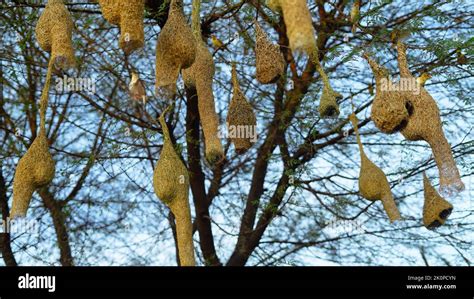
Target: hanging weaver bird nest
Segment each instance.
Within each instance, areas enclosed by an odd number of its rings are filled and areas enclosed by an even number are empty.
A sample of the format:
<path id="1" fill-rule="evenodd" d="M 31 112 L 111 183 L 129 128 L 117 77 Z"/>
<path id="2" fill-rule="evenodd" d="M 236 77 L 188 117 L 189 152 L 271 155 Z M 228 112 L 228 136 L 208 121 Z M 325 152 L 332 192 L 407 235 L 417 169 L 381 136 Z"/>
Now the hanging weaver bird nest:
<path id="1" fill-rule="evenodd" d="M 60 69 L 66 69 L 75 66 L 75 61 L 74 50 L 72 44 L 72 31 L 74 26 L 72 18 L 62 0 L 49 0 L 38 21 L 35 31 L 38 43 L 44 51 L 51 52 L 51 56 L 56 66 Z"/>
<path id="2" fill-rule="evenodd" d="M 350 118 L 353 125 L 359 147 L 361 159 L 361 165 L 359 177 L 359 191 L 362 196 L 368 200 L 372 201 L 381 200 L 384 208 L 391 222 L 401 219 L 400 214 L 393 197 L 387 178 L 383 171 L 370 160 L 365 154 L 358 130 L 358 121 L 355 113 L 351 113 Z"/>
<path id="3" fill-rule="evenodd" d="M 453 210 L 453 206 L 447 201 L 438 194 L 431 184 L 425 173 L 423 175 L 424 195 L 423 220 L 424 226 L 428 229 L 433 229 L 443 225 Z"/>
<path id="4" fill-rule="evenodd" d="M 377 105 L 375 99 L 372 114 L 374 121 L 379 128 L 383 127 L 383 124 L 390 129 L 385 132 L 400 131 L 407 140 L 425 140 L 431 147 L 439 171 L 440 179 L 440 190 L 449 194 L 460 191 L 464 189 L 464 185 L 460 178 L 459 172 L 455 163 L 450 146 L 444 135 L 442 128 L 439 110 L 437 104 L 424 87 L 417 83 L 416 79 L 412 74 L 409 69 L 406 56 L 406 46 L 401 40 L 397 41 L 398 62 L 400 70 L 400 78 L 406 82 L 412 82 L 411 86 L 417 88 L 403 88 L 391 85 L 391 89 L 396 90 L 385 94 L 380 90 L 384 87 L 381 83 L 377 88 L 376 101 L 380 93 Z M 369 63 L 373 70 L 380 68 L 373 60 L 369 59 Z M 377 71 L 374 72 L 377 77 Z"/>
<path id="5" fill-rule="evenodd" d="M 311 54 L 316 48 L 315 31 L 312 22 L 311 14 L 307 6 L 306 0 L 273 0 L 266 3 L 273 10 L 278 12 L 282 11 L 291 50 L 296 52 L 301 51 Z"/>
<path id="6" fill-rule="evenodd" d="M 400 83 L 395 83 L 390 80 L 389 73 L 387 69 L 379 65 L 366 54 L 364 56 L 367 60 L 374 74 L 376 82 L 376 91 L 371 110 L 371 118 L 378 129 L 387 134 L 391 134 L 401 130 L 405 126 L 412 111 L 411 105 L 400 91 Z M 388 86 L 394 87 L 389 89 Z"/>
<path id="7" fill-rule="evenodd" d="M 49 184 L 53 179 L 55 171 L 55 163 L 49 151 L 49 143 L 46 136 L 45 121 L 46 110 L 48 103 L 48 94 L 50 85 L 52 69 L 54 62 L 51 58 L 48 67 L 46 82 L 42 92 L 40 103 L 40 131 L 24 156 L 20 159 L 16 168 L 13 184 L 13 198 L 12 209 L 10 215 L 12 219 L 16 217 L 21 217 L 25 216 L 31 200 L 34 191 Z"/>
<path id="8" fill-rule="evenodd" d="M 239 133 L 237 134 L 229 134 L 232 142 L 234 144 L 236 153 L 241 154 L 245 153 L 252 145 L 252 137 L 248 133 L 256 130 L 256 117 L 252 107 L 248 102 L 240 88 L 240 86 L 237 77 L 235 62 L 232 67 L 233 96 L 229 108 L 227 118 L 227 123 L 228 129 Z"/>
<path id="9" fill-rule="evenodd" d="M 224 159 L 224 152 L 220 141 L 218 135 L 219 118 L 215 111 L 215 106 L 212 85 L 215 70 L 212 55 L 202 41 L 198 41 L 196 59 L 193 65 L 182 72 L 184 81 L 187 86 L 195 88 L 198 96 L 198 107 L 205 140 L 205 148 L 207 161 L 212 165 L 216 164 Z"/>
<path id="10" fill-rule="evenodd" d="M 332 117 L 336 117 L 340 114 L 339 107 L 337 101 L 342 99 L 342 95 L 332 89 L 329 79 L 323 68 L 319 59 L 319 52 L 316 47 L 310 56 L 310 57 L 318 72 L 323 82 L 323 88 L 320 100 L 320 104 L 318 110 L 322 118 Z"/>
<path id="11" fill-rule="evenodd" d="M 44 133 L 40 133 L 35 139 L 26 153 L 19 161 L 15 173 L 13 187 L 13 201 L 11 213 L 11 218 L 26 216 L 26 213 L 34 191 L 37 189 L 47 185 L 51 182 L 54 176 L 55 168 L 55 164 L 48 149 L 49 147 L 48 140 Z"/>
<path id="12" fill-rule="evenodd" d="M 256 57 L 256 77 L 259 82 L 263 84 L 267 84 L 274 83 L 284 74 L 285 63 L 283 55 L 280 50 L 279 46 L 277 44 L 273 44 L 268 38 L 266 34 L 260 26 L 257 21 L 255 21 L 256 43 L 255 49 Z"/>
<path id="13" fill-rule="evenodd" d="M 340 114 L 338 103 L 337 105 L 337 100 L 341 99 L 342 95 L 339 93 L 334 91 L 328 83 L 322 83 L 324 84 L 319 106 L 318 110 L 322 118 L 329 117 L 336 117 Z"/>
<path id="14" fill-rule="evenodd" d="M 116 0 L 99 0 L 100 7 L 104 18 L 112 24 L 120 26 L 120 33 L 119 46 L 124 50 L 127 55 L 144 46 L 144 24 L 143 24 L 145 0 L 124 1 Z"/>
<path id="15" fill-rule="evenodd" d="M 440 190 L 449 194 L 464 190 L 464 185 L 460 178 L 460 175 L 453 157 L 450 145 L 446 139 L 443 131 L 440 116 L 439 109 L 435 101 L 423 86 L 418 86 L 419 93 L 412 90 L 405 92 L 405 96 L 412 107 L 412 112 L 407 122 L 406 126 L 402 128 L 401 132 L 406 139 L 411 140 L 424 140 L 429 144 L 432 149 L 435 161 L 438 167 L 440 178 Z M 409 79 L 416 82 L 416 78 L 410 73 L 406 55 L 406 45 L 401 41 L 397 41 L 398 61 L 400 70 L 401 78 Z"/>
<path id="16" fill-rule="evenodd" d="M 173 97 L 176 92 L 176 83 L 181 69 L 185 69 L 191 66 L 195 60 L 196 52 L 196 43 L 191 28 L 187 23 L 183 11 L 183 7 L 182 0 L 172 0 L 170 6 L 169 13 L 167 21 L 158 38 L 156 53 L 156 90 L 159 95 L 168 99 Z"/>
<path id="17" fill-rule="evenodd" d="M 197 45 L 196 58 L 192 66 L 182 71 L 183 79 L 187 87 L 195 88 L 198 96 L 198 109 L 204 134 L 206 158 L 211 165 L 221 162 L 224 158 L 224 152 L 220 141 L 218 135 L 219 118 L 215 111 L 215 106 L 212 85 L 215 72 L 215 67 L 212 55 L 202 40 L 200 29 L 199 13 L 200 3 L 196 1 L 193 5 L 198 5 L 196 8 L 193 6 L 193 30 Z"/>
<path id="18" fill-rule="evenodd" d="M 170 138 L 170 133 L 164 118 L 165 114 L 170 108 L 168 107 L 162 114 L 159 119 L 163 132 L 163 137 L 164 141 L 160 157 L 155 168 L 153 179 L 154 190 L 159 199 L 170 208 L 176 220 L 176 229 L 180 266 L 195 266 L 194 249 L 192 235 L 192 225 L 190 209 L 188 198 L 189 192 L 189 178 L 187 170 L 174 148 Z"/>

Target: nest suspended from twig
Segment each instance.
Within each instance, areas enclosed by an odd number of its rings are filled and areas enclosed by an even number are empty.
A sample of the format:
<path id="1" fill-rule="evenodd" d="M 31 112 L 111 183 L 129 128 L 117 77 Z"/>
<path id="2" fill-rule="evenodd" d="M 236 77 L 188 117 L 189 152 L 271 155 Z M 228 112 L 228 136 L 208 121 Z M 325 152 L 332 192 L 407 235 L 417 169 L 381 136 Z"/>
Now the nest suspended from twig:
<path id="1" fill-rule="evenodd" d="M 181 69 L 185 69 L 191 66 L 194 62 L 196 54 L 196 43 L 191 28 L 187 23 L 183 11 L 183 7 L 182 0 L 172 0 L 170 6 L 168 18 L 166 23 L 159 35 L 156 50 L 156 79 L 155 88 L 158 95 L 167 99 L 173 98 L 176 92 L 176 83 Z"/>
<path id="2" fill-rule="evenodd" d="M 411 140 L 424 140 L 429 143 L 433 151 L 433 154 L 439 170 L 440 180 L 440 189 L 448 194 L 460 191 L 464 189 L 464 185 L 460 178 L 460 175 L 453 157 L 450 145 L 446 139 L 443 131 L 438 106 L 432 97 L 423 86 L 419 86 L 421 92 L 417 94 L 413 91 L 409 91 L 404 94 L 412 107 L 412 112 L 407 122 L 406 126 L 401 129 L 401 132 L 406 139 Z M 416 78 L 410 73 L 406 57 L 406 46 L 403 42 L 399 41 L 397 45 L 399 67 L 400 67 L 401 78 L 409 78 L 416 81 Z"/>
<path id="3" fill-rule="evenodd" d="M 195 88 L 198 96 L 198 109 L 204 134 L 206 158 L 211 165 L 215 165 L 224 159 L 224 152 L 218 135 L 219 119 L 215 109 L 213 90 L 212 86 L 215 69 L 214 63 L 212 55 L 202 40 L 200 29 L 199 13 L 200 3 L 196 0 L 193 4 L 193 29 L 197 47 L 195 62 L 189 68 L 182 70 L 183 79 L 187 87 Z"/>
<path id="4" fill-rule="evenodd" d="M 233 96 L 229 108 L 227 118 L 227 126 L 229 131 L 234 133 L 229 133 L 229 137 L 234 145 L 236 153 L 241 154 L 245 153 L 252 145 L 255 141 L 256 135 L 250 136 L 251 135 L 256 134 L 256 117 L 252 107 L 242 92 L 238 81 L 235 62 L 232 67 Z"/>
<path id="5" fill-rule="evenodd" d="M 318 110 L 322 118 L 332 117 L 336 117 L 340 114 L 339 107 L 337 101 L 342 99 L 342 95 L 334 90 L 331 86 L 329 79 L 326 73 L 323 68 L 319 59 L 319 52 L 317 48 L 311 53 L 310 57 L 318 72 L 322 80 L 323 84 L 323 88 L 321 96 Z"/>
<path id="6" fill-rule="evenodd" d="M 272 0 L 267 2 L 267 5 L 273 10 L 278 12 L 282 11 L 291 50 L 296 52 L 301 51 L 305 52 L 311 55 L 316 49 L 315 31 L 312 22 L 312 17 L 307 5 L 306 0 Z"/>
<path id="7" fill-rule="evenodd" d="M 339 93 L 334 91 L 331 86 L 327 83 L 323 82 L 324 86 L 323 87 L 322 94 L 320 100 L 320 104 L 318 110 L 322 118 L 329 117 L 336 117 L 340 114 L 338 103 L 337 105 L 337 100 L 342 98 L 342 95 Z"/>
<path id="8" fill-rule="evenodd" d="M 55 169 L 55 163 L 49 151 L 49 145 L 48 140 L 43 132 L 37 136 L 24 156 L 19 161 L 15 173 L 13 188 L 13 201 L 11 213 L 11 218 L 26 216 L 27 211 L 34 191 L 41 187 L 48 185 L 53 180 Z"/>
<path id="9" fill-rule="evenodd" d="M 371 118 L 374 122 L 377 128 L 383 132 L 389 134 L 395 133 L 405 126 L 412 111 L 409 103 L 400 91 L 400 83 L 392 82 L 387 69 L 379 65 L 367 55 L 365 55 L 374 74 L 376 82 L 376 91 L 371 110 Z M 390 86 L 393 88 L 388 88 Z"/>
<path id="10" fill-rule="evenodd" d="M 358 130 L 358 121 L 355 113 L 351 113 L 350 119 L 353 125 L 359 147 L 361 159 L 361 165 L 359 177 L 359 191 L 362 196 L 368 200 L 372 201 L 381 200 L 384 208 L 391 222 L 401 219 L 400 214 L 393 197 L 388 181 L 384 172 L 369 159 L 365 154 Z"/>
<path id="11" fill-rule="evenodd" d="M 401 40 L 397 41 L 398 60 L 401 77 L 406 82 L 412 82 L 416 88 L 405 90 L 398 85 L 390 82 L 392 90 L 384 90 L 383 84 L 388 78 L 387 72 L 373 60 L 366 55 L 366 57 L 376 77 L 376 96 L 373 104 L 372 113 L 372 117 L 377 127 L 384 132 L 389 133 L 400 131 L 407 140 L 426 140 L 432 149 L 435 160 L 438 167 L 440 178 L 440 190 L 449 194 L 460 191 L 464 189 L 464 185 L 460 178 L 459 172 L 455 163 L 450 146 L 443 133 L 438 106 L 432 97 L 423 86 L 416 83 L 416 78 L 410 73 L 406 57 L 406 46 Z"/>
<path id="12" fill-rule="evenodd" d="M 423 211 L 423 222 L 425 227 L 429 229 L 433 229 L 443 225 L 453 210 L 453 206 L 447 201 L 438 194 L 431 184 L 425 173 L 423 173 L 424 197 L 425 197 Z"/>
<path id="13" fill-rule="evenodd" d="M 143 47 L 144 43 L 144 10 L 145 0 L 124 1 L 116 0 L 99 0 L 102 13 L 105 19 L 111 23 L 120 27 L 120 34 L 119 45 L 127 55 L 138 49 Z"/>
<path id="14" fill-rule="evenodd" d="M 40 46 L 44 51 L 51 52 L 51 58 L 58 69 L 65 69 L 73 67 L 76 65 L 72 42 L 72 31 L 74 26 L 72 18 L 62 0 L 49 0 L 38 21 L 35 31 L 37 40 Z"/>
<path id="15" fill-rule="evenodd" d="M 34 191 L 49 184 L 53 180 L 55 171 L 55 163 L 49 151 L 49 143 L 46 135 L 45 120 L 46 111 L 48 103 L 48 94 L 51 80 L 52 68 L 55 61 L 51 58 L 48 65 L 47 75 L 40 102 L 40 131 L 31 145 L 23 157 L 19 161 L 16 168 L 13 184 L 13 198 L 12 209 L 10 215 L 11 218 L 26 216 L 27 211 Z"/>
<path id="16" fill-rule="evenodd" d="M 176 228 L 180 265 L 183 266 L 195 266 L 194 249 L 192 235 L 192 225 L 190 209 L 188 198 L 189 192 L 189 177 L 187 169 L 176 152 L 171 141 L 169 130 L 164 118 L 166 113 L 170 108 L 169 106 L 162 114 L 159 119 L 163 132 L 163 137 L 164 141 L 162 150 L 154 171 L 153 182 L 154 190 L 158 198 L 169 207 L 176 220 Z"/>
<path id="17" fill-rule="evenodd" d="M 285 61 L 283 55 L 280 50 L 279 45 L 272 43 L 268 38 L 266 34 L 260 26 L 256 20 L 255 22 L 256 44 L 255 48 L 256 58 L 256 77 L 259 82 L 263 84 L 269 84 L 274 83 L 284 74 L 285 66 Z"/>

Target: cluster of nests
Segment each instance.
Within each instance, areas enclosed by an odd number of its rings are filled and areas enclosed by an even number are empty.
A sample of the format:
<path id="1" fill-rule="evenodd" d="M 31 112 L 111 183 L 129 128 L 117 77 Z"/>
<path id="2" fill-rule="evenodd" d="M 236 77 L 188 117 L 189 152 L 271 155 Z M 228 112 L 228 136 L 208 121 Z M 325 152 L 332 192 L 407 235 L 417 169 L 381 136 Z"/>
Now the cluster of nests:
<path id="1" fill-rule="evenodd" d="M 218 136 L 219 119 L 215 109 L 212 83 L 215 70 L 213 58 L 201 36 L 199 14 L 201 0 L 193 1 L 193 29 L 188 25 L 183 10 L 182 0 L 171 0 L 168 18 L 158 38 L 156 49 L 156 89 L 165 99 L 173 99 L 176 92 L 176 83 L 181 73 L 187 88 L 196 89 L 200 117 L 204 133 L 206 159 L 213 165 L 224 159 L 224 152 Z M 37 24 L 36 31 L 37 40 L 42 49 L 51 53 L 46 81 L 41 98 L 40 131 L 25 154 L 18 163 L 14 178 L 12 218 L 25 215 L 34 191 L 49 184 L 54 177 L 55 163 L 49 151 L 49 142 L 46 135 L 45 119 L 52 68 L 64 69 L 75 66 L 74 51 L 71 38 L 74 25 L 71 17 L 62 0 L 49 0 Z M 391 91 L 381 89 L 381 80 L 390 80 L 387 71 L 366 55 L 376 79 L 376 95 L 372 108 L 372 118 L 376 126 L 383 132 L 389 134 L 399 131 L 409 140 L 425 140 L 430 144 L 439 169 L 441 189 L 463 190 L 463 186 L 448 143 L 442 131 L 438 108 L 430 94 L 422 87 L 420 95 L 409 91 Z M 187 169 L 172 143 L 164 117 L 169 108 L 159 118 L 163 130 L 164 142 L 160 157 L 154 171 L 154 187 L 156 195 L 169 207 L 176 219 L 180 265 L 195 265 L 192 237 L 192 226 L 190 208 L 188 200 L 189 180 Z M 331 88 L 328 78 L 320 64 L 312 19 L 305 0 L 270 0 L 267 5 L 283 16 L 291 49 L 296 52 L 305 52 L 314 62 L 323 82 L 323 87 L 319 110 L 322 116 L 338 116 L 339 110 L 337 99 L 341 96 Z M 120 27 L 119 46 L 128 54 L 144 46 L 144 0 L 129 1 L 99 0 L 103 16 L 111 23 Z M 369 200 L 381 200 L 390 220 L 400 219 L 400 214 L 394 200 L 385 174 L 365 155 L 357 128 L 357 119 L 353 113 L 350 118 L 355 130 L 361 156 L 361 168 L 359 182 L 360 193 Z M 262 84 L 272 84 L 285 77 L 285 60 L 279 45 L 273 43 L 255 20 L 256 47 L 256 78 Z M 227 121 L 228 126 L 256 126 L 256 116 L 253 108 L 240 88 L 235 63 L 232 67 L 233 96 L 229 106 Z M 431 185 L 428 178 L 424 176 L 425 201 L 424 214 L 424 225 L 430 228 L 442 225 L 452 210 L 452 205 L 441 197 Z M 397 45 L 401 77 L 414 79 L 406 63 L 406 47 L 400 41 Z M 237 153 L 245 153 L 252 145 L 251 136 L 238 136 L 230 138 Z"/>
<path id="2" fill-rule="evenodd" d="M 400 86 L 401 82 L 392 82 L 387 69 L 381 66 L 367 54 L 364 55 L 374 74 L 376 82 L 376 92 L 371 111 L 371 117 L 378 129 L 387 134 L 399 132 L 409 141 L 424 140 L 430 145 L 439 172 L 440 182 L 440 190 L 447 195 L 464 190 L 464 185 L 460 178 L 459 172 L 454 160 L 451 148 L 443 133 L 438 105 L 423 86 L 419 84 L 418 89 L 405 89 Z M 443 224 L 451 213 L 453 206 L 438 194 L 424 173 L 423 180 L 425 200 L 423 211 L 423 224 L 430 229 L 437 227 Z M 400 71 L 400 79 L 416 81 L 408 66 L 406 54 L 406 46 L 402 39 L 396 40 L 398 62 Z M 368 165 L 364 175 L 364 158 L 362 158 L 361 178 L 368 176 Z M 361 193 L 367 198 L 363 193 L 370 188 L 360 182 Z M 383 190 L 387 187 L 378 187 Z M 390 85 L 394 88 L 386 88 Z"/>

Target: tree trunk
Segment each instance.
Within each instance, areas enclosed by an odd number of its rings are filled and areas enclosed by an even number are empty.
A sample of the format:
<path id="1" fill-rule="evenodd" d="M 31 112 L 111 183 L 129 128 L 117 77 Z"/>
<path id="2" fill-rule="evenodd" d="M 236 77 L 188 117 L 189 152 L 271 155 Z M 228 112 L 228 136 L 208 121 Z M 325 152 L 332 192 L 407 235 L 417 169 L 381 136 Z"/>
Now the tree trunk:
<path id="1" fill-rule="evenodd" d="M 11 241 L 10 234 L 4 230 L 4 233 L 0 233 L 0 246 L 2 257 L 4 261 L 6 266 L 16 266 L 18 265 L 15 259 L 11 246 Z M 8 222 L 9 212 L 8 201 L 6 192 L 7 192 L 6 184 L 3 175 L 2 167 L 0 165 L 0 206 L 4 228 L 8 227 Z"/>
<path id="2" fill-rule="evenodd" d="M 190 180 L 191 190 L 193 195 L 196 217 L 196 223 L 200 241 L 200 246 L 206 265 L 217 266 L 222 265 L 216 253 L 209 213 L 209 205 L 206 194 L 204 180 L 204 174 L 201 167 L 200 156 L 200 131 L 199 127 L 200 119 L 198 111 L 197 95 L 195 89 L 189 89 L 186 91 L 187 99 L 187 110 L 186 121 L 187 137 L 188 159 Z"/>
<path id="3" fill-rule="evenodd" d="M 67 231 L 66 220 L 66 216 L 62 209 L 62 205 L 57 201 L 55 200 L 53 196 L 46 188 L 39 189 L 39 193 L 46 207 L 49 211 L 53 220 L 53 223 L 57 237 L 57 243 L 60 250 L 60 262 L 62 266 L 74 266 L 74 262 L 72 257 L 69 239 Z"/>

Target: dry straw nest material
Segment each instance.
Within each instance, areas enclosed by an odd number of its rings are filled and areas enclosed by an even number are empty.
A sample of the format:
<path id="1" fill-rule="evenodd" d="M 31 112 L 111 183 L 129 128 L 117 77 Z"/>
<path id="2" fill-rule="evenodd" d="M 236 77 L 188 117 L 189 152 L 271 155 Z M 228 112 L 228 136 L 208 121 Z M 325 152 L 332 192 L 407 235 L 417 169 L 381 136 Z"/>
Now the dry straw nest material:
<path id="1" fill-rule="evenodd" d="M 181 69 L 185 69 L 191 66 L 194 62 L 196 55 L 196 42 L 191 29 L 187 23 L 183 11 L 183 7 L 182 0 L 172 0 L 170 6 L 168 18 L 166 23 L 159 35 L 156 50 L 156 81 L 155 86 L 159 95 L 168 99 L 174 97 L 176 90 L 176 83 Z"/>
<path id="2" fill-rule="evenodd" d="M 440 187 L 443 192 L 451 193 L 463 190 L 464 186 L 452 154 L 451 148 L 445 136 L 442 128 L 439 110 L 435 101 L 423 86 L 420 86 L 420 93 L 418 94 L 413 91 L 409 91 L 405 92 L 405 96 L 408 100 L 412 109 L 406 125 L 400 130 L 404 137 L 409 140 L 425 140 L 431 146 L 435 160 L 439 169 L 440 181 Z M 406 56 L 406 46 L 402 41 L 397 41 L 398 61 L 400 70 L 401 78 L 408 78 L 416 82 L 416 78 L 410 73 Z"/>
<path id="3" fill-rule="evenodd" d="M 351 113 L 350 119 L 353 125 L 359 147 L 361 159 L 361 165 L 359 177 L 359 191 L 362 196 L 368 200 L 372 201 L 381 200 L 384 208 L 391 222 L 395 221 L 400 219 L 400 214 L 393 197 L 388 181 L 384 172 L 369 159 L 365 154 L 358 130 L 358 121 L 355 113 Z"/>
<path id="4" fill-rule="evenodd" d="M 256 117 L 252 106 L 248 102 L 240 88 L 237 76 L 236 67 L 235 62 L 232 67 L 233 96 L 229 108 L 227 118 L 227 126 L 229 130 L 233 130 L 235 132 L 239 132 L 239 134 L 233 136 L 230 133 L 230 138 L 234 145 L 236 153 L 241 154 L 245 153 L 252 145 L 252 136 L 244 135 L 245 132 L 255 131 L 256 127 Z"/>
<path id="5" fill-rule="evenodd" d="M 396 87 L 391 89 L 398 91 L 384 91 L 380 71 L 382 68 L 374 61 L 366 56 L 376 77 L 377 82 L 376 91 L 376 96 L 372 110 L 372 117 L 377 127 L 388 134 L 399 130 L 407 140 L 425 140 L 431 147 L 439 171 L 440 179 L 440 189 L 448 194 L 460 191 L 464 189 L 464 185 L 460 178 L 459 172 L 455 163 L 450 146 L 444 135 L 442 128 L 439 110 L 437 105 L 432 97 L 423 86 L 419 85 L 414 88 L 408 90 Z M 406 46 L 401 40 L 397 41 L 398 61 L 400 72 L 400 77 L 406 82 L 414 82 L 410 85 L 417 84 L 416 79 L 412 74 L 409 69 L 406 56 Z"/>
<path id="6" fill-rule="evenodd" d="M 44 51 L 51 52 L 51 57 L 58 68 L 65 69 L 76 66 L 74 52 L 72 41 L 72 31 L 74 26 L 72 18 L 62 0 L 49 0 L 38 21 L 35 31 L 38 42 L 40 46 Z"/>
<path id="7" fill-rule="evenodd" d="M 287 35 L 289 39 L 290 48 L 295 52 L 302 51 L 311 54 L 316 48 L 315 31 L 312 22 L 312 17 L 307 5 L 306 0 L 272 0 L 267 2 L 267 4 L 272 10 L 283 13 L 283 16 L 286 27 Z"/>
<path id="8" fill-rule="evenodd" d="M 405 126 L 412 111 L 409 103 L 403 93 L 399 92 L 400 83 L 396 83 L 391 80 L 387 69 L 379 65 L 367 55 L 365 55 L 374 74 L 376 82 L 376 91 L 371 110 L 371 118 L 374 122 L 377 128 L 383 132 L 389 134 L 395 133 Z M 391 89 L 386 87 L 391 86 L 395 88 Z"/>
<path id="9" fill-rule="evenodd" d="M 144 26 L 143 22 L 144 16 L 144 10 L 145 0 L 122 1 L 120 0 L 99 0 L 102 13 L 105 19 L 111 23 L 120 27 L 120 35 L 119 46 L 128 54 L 144 46 Z"/>
<path id="10" fill-rule="evenodd" d="M 266 3 L 268 7 L 272 10 L 277 12 L 281 12 L 280 0 L 267 0 Z"/>
<path id="11" fill-rule="evenodd" d="M 49 142 L 46 136 L 45 121 L 46 110 L 48 103 L 48 94 L 50 85 L 52 69 L 54 62 L 52 58 L 49 63 L 46 81 L 42 94 L 40 102 L 40 131 L 24 156 L 20 159 L 16 168 L 13 184 L 13 198 L 12 209 L 10 214 L 12 218 L 25 216 L 31 200 L 34 191 L 49 184 L 53 179 L 55 171 L 55 163 L 49 151 Z"/>
<path id="12" fill-rule="evenodd" d="M 189 192 L 189 178 L 187 169 L 175 150 L 172 143 L 167 125 L 164 118 L 166 113 L 170 108 L 167 108 L 162 114 L 159 119 L 163 132 L 163 136 L 164 142 L 160 157 L 155 168 L 153 179 L 154 191 L 160 200 L 169 207 L 175 218 L 180 265 L 183 266 L 195 266 L 194 248 L 192 237 L 192 225 L 190 209 L 188 198 Z"/>
<path id="13" fill-rule="evenodd" d="M 447 201 L 438 194 L 431 184 L 425 173 L 423 175 L 424 194 L 423 221 L 425 227 L 429 229 L 433 229 L 443 225 L 453 210 L 453 206 Z"/>
<path id="14" fill-rule="evenodd" d="M 34 191 L 39 188 L 45 186 L 51 182 L 54 176 L 55 168 L 55 163 L 49 151 L 49 144 L 46 135 L 42 132 L 37 136 L 24 156 L 19 161 L 15 172 L 13 188 L 13 203 L 11 213 L 12 218 L 25 216 L 31 200 Z"/>
<path id="15" fill-rule="evenodd" d="M 312 60 L 323 81 L 323 89 L 320 101 L 319 111 L 322 118 L 339 116 L 339 107 L 336 101 L 342 96 L 333 90 L 329 82 L 328 77 L 324 71 L 319 60 L 319 53 L 315 36 L 316 33 L 313 26 L 311 14 L 308 8 L 306 0 L 271 0 L 266 3 L 271 9 L 278 12 L 282 12 L 290 47 L 292 51 L 297 52 L 301 51 L 307 53 Z"/>
<path id="16" fill-rule="evenodd" d="M 317 48 L 311 53 L 310 56 L 322 80 L 323 84 L 323 88 L 320 100 L 320 104 L 318 110 L 322 118 L 331 117 L 336 117 L 340 114 L 339 107 L 337 101 L 341 99 L 342 95 L 339 93 L 334 91 L 330 84 L 329 79 L 323 68 L 319 59 L 319 52 Z"/>
<path id="17" fill-rule="evenodd" d="M 282 53 L 281 53 L 279 45 L 272 43 L 268 38 L 266 34 L 260 26 L 257 21 L 255 21 L 256 43 L 255 49 L 256 57 L 256 77 L 259 82 L 263 84 L 269 84 L 274 83 L 284 74 L 285 66 L 285 61 Z"/>
<path id="18" fill-rule="evenodd" d="M 324 84 L 320 101 L 320 104 L 318 110 L 322 118 L 323 117 L 336 117 L 340 114 L 338 103 L 337 105 L 337 100 L 342 98 L 342 95 L 339 93 L 334 91 L 328 83 L 322 83 Z"/>
<path id="19" fill-rule="evenodd" d="M 212 88 L 215 71 L 214 61 L 212 55 L 202 40 L 200 29 L 199 15 L 200 1 L 193 1 L 193 30 L 197 46 L 196 58 L 191 67 L 182 71 L 183 78 L 186 85 L 191 88 L 195 88 L 198 96 L 198 107 L 205 140 L 205 149 L 207 161 L 212 165 L 221 162 L 224 158 L 224 152 L 218 134 L 219 119 L 215 109 L 214 97 Z"/>

